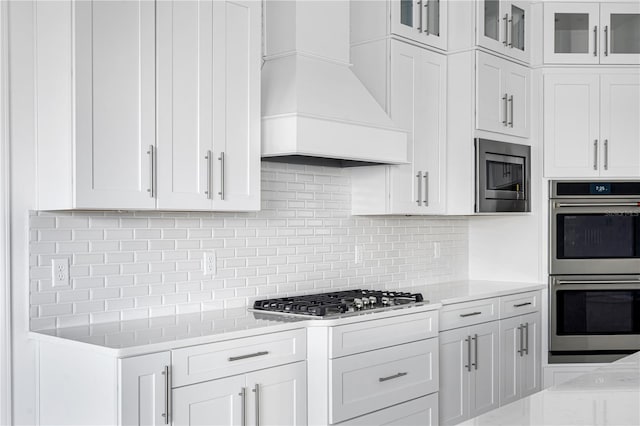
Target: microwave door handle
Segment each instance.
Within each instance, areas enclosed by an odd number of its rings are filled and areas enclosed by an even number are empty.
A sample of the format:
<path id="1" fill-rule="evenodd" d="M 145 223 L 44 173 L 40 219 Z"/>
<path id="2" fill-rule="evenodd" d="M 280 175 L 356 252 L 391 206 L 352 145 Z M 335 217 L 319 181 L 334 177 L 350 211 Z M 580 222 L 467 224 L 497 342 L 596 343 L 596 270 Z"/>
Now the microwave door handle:
<path id="1" fill-rule="evenodd" d="M 553 205 L 557 208 L 585 207 L 593 207 L 597 208 L 606 207 L 640 207 L 640 201 L 636 202 L 618 203 L 556 203 Z"/>
<path id="2" fill-rule="evenodd" d="M 608 285 L 612 284 L 629 285 L 636 285 L 640 284 L 640 278 L 635 280 L 556 280 L 554 283 L 557 285 L 575 285 L 582 286 L 580 285 L 603 284 Z"/>

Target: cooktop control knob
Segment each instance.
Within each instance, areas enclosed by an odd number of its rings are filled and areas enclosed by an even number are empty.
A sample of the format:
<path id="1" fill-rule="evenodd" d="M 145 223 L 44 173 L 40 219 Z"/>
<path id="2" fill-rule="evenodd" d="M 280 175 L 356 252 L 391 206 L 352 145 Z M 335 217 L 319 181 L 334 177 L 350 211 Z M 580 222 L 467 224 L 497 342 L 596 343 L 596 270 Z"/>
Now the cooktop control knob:
<path id="1" fill-rule="evenodd" d="M 363 300 L 359 298 L 354 298 L 354 302 L 353 300 L 355 310 L 359 310 L 363 309 Z"/>

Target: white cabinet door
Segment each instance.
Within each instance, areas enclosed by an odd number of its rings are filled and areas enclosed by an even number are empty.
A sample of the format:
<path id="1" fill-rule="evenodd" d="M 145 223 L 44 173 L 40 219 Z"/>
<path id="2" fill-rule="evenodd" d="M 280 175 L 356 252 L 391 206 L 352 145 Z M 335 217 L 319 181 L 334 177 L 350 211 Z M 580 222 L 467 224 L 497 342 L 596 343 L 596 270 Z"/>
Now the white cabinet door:
<path id="1" fill-rule="evenodd" d="M 247 375 L 246 382 L 251 394 L 248 401 L 247 408 L 251 424 L 269 426 L 289 425 L 294 426 L 302 426 L 307 424 L 306 361 L 257 371 Z"/>
<path id="2" fill-rule="evenodd" d="M 469 341 L 469 328 L 461 328 L 440 333 L 440 357 L 439 361 L 440 375 L 439 402 L 439 424 L 444 425 L 452 425 L 469 418 L 469 404 L 470 360 L 471 354 Z"/>
<path id="3" fill-rule="evenodd" d="M 531 103 L 530 94 L 530 70 L 526 67 L 513 63 L 507 63 L 506 82 L 506 91 L 508 95 L 507 104 L 509 109 L 507 127 L 505 132 L 517 136 L 528 138 L 530 133 L 530 107 Z"/>
<path id="4" fill-rule="evenodd" d="M 157 3 L 157 109 L 158 183 L 157 206 L 163 209 L 211 209 L 209 173 L 210 161 L 207 157 L 213 148 L 213 100 L 217 93 L 212 86 L 221 84 L 213 80 L 213 18 L 211 1 L 178 1 L 164 0 Z"/>
<path id="5" fill-rule="evenodd" d="M 362 416 L 340 423 L 341 426 L 414 426 L 418 425 L 423 426 L 434 426 L 438 424 L 438 393 L 434 393 L 427 396 L 419 398 Z"/>
<path id="6" fill-rule="evenodd" d="M 600 77 L 601 98 L 600 113 L 600 130 L 602 154 L 601 176 L 614 177 L 640 177 L 640 73 L 633 74 L 605 74 Z"/>
<path id="7" fill-rule="evenodd" d="M 246 387 L 244 374 L 231 377 L 178 388 L 174 389 L 172 394 L 173 404 L 173 421 L 175 425 L 203 426 L 207 425 L 226 426 L 242 424 L 244 416 L 243 409 L 250 392 Z"/>
<path id="8" fill-rule="evenodd" d="M 500 357 L 501 361 L 500 378 L 500 406 L 504 405 L 514 401 L 520 398 L 520 377 L 521 341 L 520 332 L 522 323 L 520 316 L 499 321 L 500 333 Z"/>
<path id="9" fill-rule="evenodd" d="M 212 174 L 213 190 L 213 210 L 260 210 L 260 89 L 261 47 L 261 2 L 241 0 L 237 1 L 213 2 L 214 30 L 214 47 L 213 82 L 224 82 L 224 87 L 214 87 L 214 145 Z"/>
<path id="10" fill-rule="evenodd" d="M 521 366 L 520 372 L 521 382 L 520 388 L 521 392 L 521 397 L 525 397 L 542 389 L 542 375 L 541 371 L 542 365 L 541 356 L 542 358 L 541 347 L 541 316 L 540 312 L 535 312 L 521 317 L 521 322 L 525 325 L 524 338 L 524 342 L 526 350 L 523 357 L 520 358 Z"/>
<path id="11" fill-rule="evenodd" d="M 600 39 L 600 64 L 640 64 L 640 3 L 636 2 L 632 2 L 606 3 L 604 2 L 600 4 L 600 26 L 601 24 Z"/>
<path id="12" fill-rule="evenodd" d="M 75 186 L 75 208 L 104 208 L 143 209 L 156 207 L 153 191 L 152 172 L 153 150 L 155 146 L 155 9 L 153 1 L 107 1 L 77 2 L 75 7 L 76 151 L 74 180 Z"/>
<path id="13" fill-rule="evenodd" d="M 545 2 L 543 16 L 544 38 L 544 62 L 548 64 L 598 64 L 601 47 L 598 42 L 599 38 L 599 3 L 565 3 Z"/>
<path id="14" fill-rule="evenodd" d="M 499 325 L 497 321 L 487 323 L 474 326 L 469 329 L 469 333 L 472 339 L 473 357 L 471 377 L 469 384 L 470 388 L 469 409 L 469 416 L 472 418 L 483 413 L 491 410 L 499 406 Z"/>
<path id="15" fill-rule="evenodd" d="M 508 97 L 505 74 L 508 70 L 505 66 L 505 60 L 483 52 L 477 52 L 476 57 L 476 127 L 479 129 L 494 132 L 503 133 L 507 130 L 509 109 L 508 106 Z"/>
<path id="16" fill-rule="evenodd" d="M 544 168 L 546 177 L 590 177 L 599 176 L 599 149 L 600 144 L 599 133 L 599 112 L 600 108 L 599 83 L 599 76 L 592 74 L 546 74 L 544 79 Z"/>
<path id="17" fill-rule="evenodd" d="M 444 50 L 447 50 L 447 1 L 439 0 L 390 0 L 391 22 L 391 33 Z"/>
<path id="18" fill-rule="evenodd" d="M 524 62 L 529 62 L 530 31 L 529 4 L 525 1 L 481 0 L 476 3 L 477 11 L 477 26 L 476 43 L 483 47 Z"/>
<path id="19" fill-rule="evenodd" d="M 169 381 L 170 352 L 163 352 L 154 354 L 122 359 L 118 360 L 120 379 L 119 391 L 120 409 L 119 413 L 120 425 L 164 425 L 170 423 L 170 412 L 168 400 L 170 390 Z"/>

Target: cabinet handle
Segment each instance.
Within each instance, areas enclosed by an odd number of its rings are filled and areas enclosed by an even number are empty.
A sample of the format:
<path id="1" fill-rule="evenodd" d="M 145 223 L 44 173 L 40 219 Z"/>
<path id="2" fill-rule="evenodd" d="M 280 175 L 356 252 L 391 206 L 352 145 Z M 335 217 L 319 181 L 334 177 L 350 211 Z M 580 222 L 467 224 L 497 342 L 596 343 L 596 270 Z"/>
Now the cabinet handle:
<path id="1" fill-rule="evenodd" d="M 593 169 L 596 170 L 598 169 L 597 164 L 598 166 L 598 141 L 596 138 L 594 141 L 594 158 Z"/>
<path id="2" fill-rule="evenodd" d="M 419 16 L 419 24 L 417 28 L 418 32 L 422 32 L 423 21 L 422 14 L 422 0 L 420 0 L 416 2 Z"/>
<path id="3" fill-rule="evenodd" d="M 609 50 L 609 43 L 608 38 L 609 40 L 608 31 L 608 26 L 605 26 L 604 31 L 605 38 L 604 55 L 607 56 L 608 56 Z"/>
<path id="4" fill-rule="evenodd" d="M 508 123 L 509 127 L 513 128 L 514 120 L 514 97 L 515 96 L 511 95 L 508 100 L 508 101 L 510 105 L 510 120 Z"/>
<path id="5" fill-rule="evenodd" d="M 502 97 L 504 109 L 504 116 L 503 114 L 504 119 L 502 122 L 502 124 L 506 127 L 507 127 L 508 117 L 508 104 L 507 106 L 508 100 L 508 94 L 504 93 L 506 94 Z"/>
<path id="6" fill-rule="evenodd" d="M 593 53 L 594 57 L 597 57 L 597 44 L 598 40 L 597 33 L 597 26 L 594 26 L 593 33 L 594 46 L 594 50 Z"/>
<path id="7" fill-rule="evenodd" d="M 270 353 L 267 351 L 262 351 L 258 352 L 249 354 L 231 357 L 227 358 L 229 359 L 227 360 L 231 362 L 260 356 L 264 356 Z"/>
<path id="8" fill-rule="evenodd" d="M 507 37 L 508 35 L 508 46 L 509 48 L 513 48 L 513 18 L 510 18 L 508 21 L 509 24 L 507 28 L 508 28 Z"/>
<path id="9" fill-rule="evenodd" d="M 155 198 L 155 147 L 151 144 L 147 153 L 149 156 L 149 187 L 147 190 L 151 198 Z"/>
<path id="10" fill-rule="evenodd" d="M 503 19 L 504 21 L 505 36 L 504 39 L 503 43 L 506 48 L 508 45 L 508 35 L 509 15 L 507 14 L 505 14 Z"/>
<path id="11" fill-rule="evenodd" d="M 474 342 L 474 361 L 476 361 L 472 364 L 475 368 L 475 370 L 478 370 L 478 336 L 476 333 L 472 339 Z"/>
<path id="12" fill-rule="evenodd" d="M 467 368 L 468 372 L 471 372 L 471 338 L 469 335 L 466 340 L 464 341 L 467 342 L 468 351 L 467 349 L 468 360 L 468 364 L 463 367 Z"/>
<path id="13" fill-rule="evenodd" d="M 523 353 L 527 355 L 529 354 L 529 325 L 527 321 L 524 326 L 525 336 L 525 340 L 526 345 L 523 349 Z"/>
<path id="14" fill-rule="evenodd" d="M 515 304 L 512 306 L 515 308 L 519 308 L 525 306 L 532 305 L 532 302 L 523 302 L 525 303 Z"/>
<path id="15" fill-rule="evenodd" d="M 519 344 L 517 352 L 521 358 L 523 355 L 523 327 L 521 323 L 518 327 L 519 337 Z"/>
<path id="16" fill-rule="evenodd" d="M 428 35 L 430 34 L 429 23 L 429 12 L 430 14 L 429 7 L 429 0 L 426 0 L 426 3 L 424 4 L 425 12 L 425 24 L 426 22 L 425 29 L 425 34 Z"/>
<path id="17" fill-rule="evenodd" d="M 260 426 L 260 386 L 257 382 L 254 387 L 253 391 L 255 394 L 255 426 Z"/>
<path id="18" fill-rule="evenodd" d="M 424 206 L 428 207 L 429 205 L 429 180 L 428 178 L 429 174 L 426 170 L 423 177 L 424 179 L 424 187 L 425 185 L 424 192 L 424 198 L 423 202 Z"/>
<path id="19" fill-rule="evenodd" d="M 246 426 L 246 389 L 247 388 L 243 387 L 240 392 L 239 394 L 241 398 L 241 424 L 242 426 Z"/>
<path id="20" fill-rule="evenodd" d="M 604 169 L 607 170 L 608 170 L 608 156 L 609 158 L 608 151 L 608 139 L 605 139 L 604 142 Z"/>
<path id="21" fill-rule="evenodd" d="M 208 150 L 206 155 L 205 158 L 207 161 L 207 189 L 205 192 L 206 196 L 207 194 L 207 199 L 212 199 L 213 195 L 211 190 L 212 182 L 212 159 L 213 155 L 211 150 Z"/>
<path id="22" fill-rule="evenodd" d="M 478 311 L 474 312 L 465 314 L 461 314 L 458 316 L 465 318 L 463 317 L 468 317 L 472 316 L 479 315 L 483 312 L 480 311 Z"/>
<path id="23" fill-rule="evenodd" d="M 169 367 L 170 366 L 166 365 L 162 373 L 164 377 L 165 386 L 164 387 L 165 397 L 164 402 L 165 400 L 164 413 L 161 415 L 164 419 L 164 424 L 170 424 L 170 405 L 169 401 L 171 389 L 170 387 L 169 372 Z"/>
<path id="24" fill-rule="evenodd" d="M 420 171 L 419 170 L 416 176 L 418 185 L 417 192 L 418 196 L 416 202 L 418 206 L 421 206 L 422 202 L 422 172 Z"/>
<path id="25" fill-rule="evenodd" d="M 405 376 L 409 373 L 407 372 L 400 372 L 396 374 L 391 376 L 379 378 L 379 382 L 384 382 L 390 380 L 391 380 Z"/>
<path id="26" fill-rule="evenodd" d="M 225 153 L 221 152 L 219 157 L 217 158 L 220 162 L 220 190 L 218 194 L 220 195 L 220 199 L 224 201 L 225 197 Z"/>

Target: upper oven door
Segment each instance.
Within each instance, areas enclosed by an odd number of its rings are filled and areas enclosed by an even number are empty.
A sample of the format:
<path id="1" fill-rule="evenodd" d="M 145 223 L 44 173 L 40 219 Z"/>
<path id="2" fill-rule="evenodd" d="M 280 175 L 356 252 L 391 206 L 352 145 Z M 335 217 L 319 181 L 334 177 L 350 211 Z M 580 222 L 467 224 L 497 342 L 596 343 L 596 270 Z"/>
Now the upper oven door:
<path id="1" fill-rule="evenodd" d="M 550 271 L 552 275 L 571 274 L 640 274 L 640 210 L 639 201 L 633 200 L 610 199 L 606 200 L 572 199 L 565 200 L 556 199 L 551 201 L 550 245 L 551 253 Z"/>

